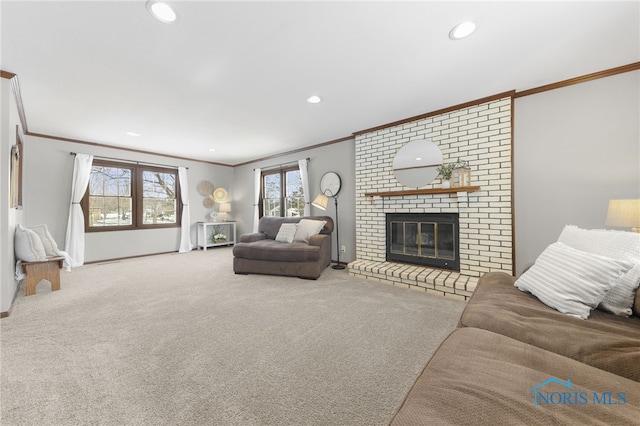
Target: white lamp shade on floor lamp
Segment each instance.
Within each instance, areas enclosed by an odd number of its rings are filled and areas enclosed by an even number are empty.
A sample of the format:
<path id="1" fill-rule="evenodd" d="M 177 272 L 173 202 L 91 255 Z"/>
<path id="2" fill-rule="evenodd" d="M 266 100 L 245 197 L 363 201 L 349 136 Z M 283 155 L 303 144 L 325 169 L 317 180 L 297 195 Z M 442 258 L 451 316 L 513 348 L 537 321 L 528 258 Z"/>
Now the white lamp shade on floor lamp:
<path id="1" fill-rule="evenodd" d="M 319 208 L 325 211 L 328 205 L 328 198 L 327 196 L 323 194 L 319 194 L 314 200 L 312 203 L 312 205 Z"/>

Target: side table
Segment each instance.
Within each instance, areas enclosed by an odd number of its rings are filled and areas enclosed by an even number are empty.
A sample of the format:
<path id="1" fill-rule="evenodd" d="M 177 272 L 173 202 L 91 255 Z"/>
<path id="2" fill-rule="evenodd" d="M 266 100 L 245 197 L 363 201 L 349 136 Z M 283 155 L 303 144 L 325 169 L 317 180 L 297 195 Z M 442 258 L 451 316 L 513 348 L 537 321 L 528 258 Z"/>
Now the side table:
<path id="1" fill-rule="evenodd" d="M 197 249 L 202 248 L 205 252 L 208 247 L 213 247 L 227 245 L 234 245 L 236 240 L 236 222 L 232 221 L 225 222 L 197 222 L 196 241 L 196 245 Z M 212 232 L 223 234 L 226 238 L 225 240 L 217 241 L 213 241 L 209 238 Z"/>

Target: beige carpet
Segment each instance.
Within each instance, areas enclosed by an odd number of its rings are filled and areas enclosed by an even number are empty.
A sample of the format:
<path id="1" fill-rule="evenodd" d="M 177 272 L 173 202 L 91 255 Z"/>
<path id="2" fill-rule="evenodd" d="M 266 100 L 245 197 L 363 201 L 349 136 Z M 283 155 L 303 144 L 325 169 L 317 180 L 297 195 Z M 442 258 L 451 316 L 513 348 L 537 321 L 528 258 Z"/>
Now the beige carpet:
<path id="1" fill-rule="evenodd" d="M 26 298 L 22 288 L 10 317 L 1 320 L 1 425 L 386 425 L 437 345 L 455 326 L 465 303 L 348 277 L 347 272 L 327 269 L 319 280 L 233 274 L 231 248 L 218 248 L 206 251 L 155 256 L 102 264 L 87 265 L 62 274 L 61 291 L 51 293 L 47 282 L 39 284 L 36 295 Z"/>

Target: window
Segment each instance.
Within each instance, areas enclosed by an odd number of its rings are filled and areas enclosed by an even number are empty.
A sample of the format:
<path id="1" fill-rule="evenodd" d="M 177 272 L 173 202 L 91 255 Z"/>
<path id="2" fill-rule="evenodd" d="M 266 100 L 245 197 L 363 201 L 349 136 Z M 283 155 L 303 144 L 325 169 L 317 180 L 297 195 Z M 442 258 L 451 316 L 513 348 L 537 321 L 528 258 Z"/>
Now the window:
<path id="1" fill-rule="evenodd" d="M 150 170 L 141 170 L 142 176 L 142 201 L 143 213 L 142 223 L 145 225 L 178 224 L 178 205 L 176 196 L 177 188 L 177 172 L 170 172 L 158 170 L 154 171 Z"/>
<path id="2" fill-rule="evenodd" d="M 300 172 L 298 168 L 288 168 L 262 172 L 261 209 L 260 216 L 299 217 L 303 216 L 305 204 Z"/>
<path id="3" fill-rule="evenodd" d="M 82 203 L 85 219 L 85 228 L 87 232 L 172 227 L 179 227 L 181 210 L 177 170 L 99 160 L 94 160 L 91 171 L 89 185 Z"/>

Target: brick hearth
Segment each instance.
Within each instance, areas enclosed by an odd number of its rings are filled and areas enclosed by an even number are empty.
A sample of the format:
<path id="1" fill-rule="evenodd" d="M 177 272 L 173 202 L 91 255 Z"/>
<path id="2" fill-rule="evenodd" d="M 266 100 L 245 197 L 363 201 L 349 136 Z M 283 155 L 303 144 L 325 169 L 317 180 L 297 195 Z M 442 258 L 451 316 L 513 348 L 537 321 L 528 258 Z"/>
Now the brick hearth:
<path id="1" fill-rule="evenodd" d="M 478 278 L 466 276 L 456 272 L 413 265 L 389 262 L 382 262 L 359 260 L 349 263 L 349 272 L 352 276 L 376 281 L 387 284 L 425 292 L 432 294 L 465 300 L 471 296 L 476 287 Z"/>

